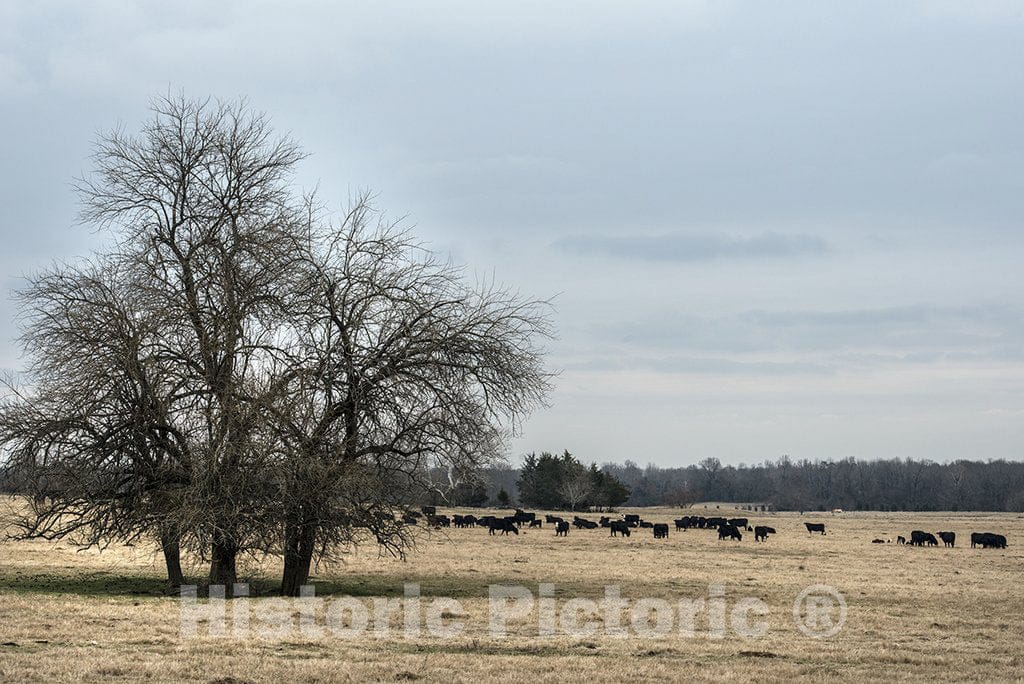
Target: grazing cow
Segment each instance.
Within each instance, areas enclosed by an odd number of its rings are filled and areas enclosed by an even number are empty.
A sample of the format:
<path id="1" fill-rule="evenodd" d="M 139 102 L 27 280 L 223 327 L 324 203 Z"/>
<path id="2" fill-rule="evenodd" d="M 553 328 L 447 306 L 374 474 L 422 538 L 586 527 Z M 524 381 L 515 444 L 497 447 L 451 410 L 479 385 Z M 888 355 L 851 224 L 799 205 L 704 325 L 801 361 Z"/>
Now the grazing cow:
<path id="1" fill-rule="evenodd" d="M 742 534 L 739 529 L 733 525 L 725 524 L 718 527 L 718 536 L 719 540 L 730 538 L 738 541 L 742 541 Z"/>
<path id="2" fill-rule="evenodd" d="M 728 525 L 728 521 L 723 517 L 711 517 L 707 518 L 705 524 L 706 528 L 715 529 L 719 528 L 722 526 Z"/>
<path id="3" fill-rule="evenodd" d="M 938 541 L 933 534 L 918 530 L 911 531 L 911 538 L 909 544 L 912 546 L 938 546 Z"/>
<path id="4" fill-rule="evenodd" d="M 490 527 L 491 523 L 497 519 L 492 514 L 487 516 L 483 516 L 476 520 L 476 524 L 481 527 Z"/>
<path id="5" fill-rule="evenodd" d="M 555 522 L 556 536 L 567 536 L 570 530 L 570 526 L 568 522 L 561 520 Z"/>
<path id="6" fill-rule="evenodd" d="M 938 536 L 942 541 L 945 547 L 951 548 L 955 548 L 955 540 L 956 536 L 954 532 L 938 532 Z"/>
<path id="7" fill-rule="evenodd" d="M 529 527 L 532 528 L 542 528 L 543 521 L 539 519 L 534 519 L 529 522 Z"/>
<path id="8" fill-rule="evenodd" d="M 663 523 L 653 524 L 653 534 L 655 539 L 664 538 L 668 538 L 669 529 L 668 525 Z"/>
<path id="9" fill-rule="evenodd" d="M 453 523 L 456 528 L 461 528 L 465 527 L 465 516 L 458 514 L 453 514 Z"/>
<path id="10" fill-rule="evenodd" d="M 519 534 L 518 527 L 513 517 L 499 519 L 494 518 L 490 521 L 489 528 L 489 534 L 493 535 L 500 531 L 502 535 L 506 535 L 511 532 L 517 535 Z"/>
<path id="11" fill-rule="evenodd" d="M 639 523 L 639 527 L 642 528 L 653 528 L 654 524 L 654 523 L 648 521 L 644 521 L 642 519 Z"/>
<path id="12" fill-rule="evenodd" d="M 675 519 L 674 522 L 676 531 L 688 529 L 689 525 L 689 521 L 686 517 L 681 519 Z"/>
<path id="13" fill-rule="evenodd" d="M 825 527 L 824 523 L 816 523 L 804 522 L 805 526 L 809 533 L 818 532 L 823 535 L 825 535 Z"/>
<path id="14" fill-rule="evenodd" d="M 609 526 L 610 532 L 610 536 L 616 536 L 620 533 L 626 537 L 630 537 L 630 532 L 629 525 L 624 521 L 612 521 Z"/>
<path id="15" fill-rule="evenodd" d="M 755 541 L 767 541 L 768 534 L 775 534 L 776 530 L 772 527 L 766 526 L 755 526 L 754 530 L 755 536 Z"/>
<path id="16" fill-rule="evenodd" d="M 431 516 L 436 515 L 436 506 L 421 506 L 420 510 L 421 510 L 422 514 L 426 516 Z"/>
<path id="17" fill-rule="evenodd" d="M 427 523 L 434 528 L 449 527 L 451 526 L 451 522 L 447 515 L 437 515 L 431 514 L 426 516 Z"/>
<path id="18" fill-rule="evenodd" d="M 748 518 L 735 518 L 728 520 L 729 524 L 740 528 L 744 528 L 748 527 Z"/>
<path id="19" fill-rule="evenodd" d="M 898 536 L 897 539 L 897 544 L 901 545 L 905 545 L 906 543 L 906 538 L 902 536 Z"/>
<path id="20" fill-rule="evenodd" d="M 561 517 L 548 514 L 545 517 L 546 522 L 550 524 L 556 524 L 563 520 Z"/>
<path id="21" fill-rule="evenodd" d="M 640 523 L 640 516 L 637 514 L 628 514 L 624 516 L 624 522 L 630 527 L 638 527 Z"/>
<path id="22" fill-rule="evenodd" d="M 983 548 L 990 548 L 1005 549 L 1007 546 L 1006 537 L 1003 535 L 985 532 L 987 533 L 972 533 L 972 547 L 979 544 Z"/>

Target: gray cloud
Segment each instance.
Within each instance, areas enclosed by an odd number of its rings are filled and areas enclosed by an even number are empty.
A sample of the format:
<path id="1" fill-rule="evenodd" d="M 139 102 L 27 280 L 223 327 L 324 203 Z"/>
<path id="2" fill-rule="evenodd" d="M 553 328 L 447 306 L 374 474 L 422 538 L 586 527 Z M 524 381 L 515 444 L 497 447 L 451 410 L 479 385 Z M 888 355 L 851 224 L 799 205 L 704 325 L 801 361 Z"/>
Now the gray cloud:
<path id="1" fill-rule="evenodd" d="M 570 235 L 554 241 L 553 247 L 567 254 L 610 257 L 650 261 L 687 262 L 731 258 L 750 258 L 781 257 L 822 254 L 829 250 L 825 241 L 813 235 L 766 232 L 752 236 L 731 236 L 718 233 L 701 233 L 676 232 L 657 235 Z"/>
<path id="2" fill-rule="evenodd" d="M 202 3 L 0 2 L 0 125 L 8 133 L 0 160 L 0 281 L 9 283 L 53 259 L 73 259 L 99 244 L 99 236 L 74 226 L 77 205 L 67 183 L 86 171 L 94 131 L 140 124 L 150 95 L 181 88 L 190 96 L 246 97 L 311 151 L 296 180 L 337 207 L 354 187 L 379 190 L 383 209 L 407 217 L 417 235 L 503 281 L 543 298 L 559 292 L 553 364 L 570 370 L 575 390 L 555 393 L 552 407 L 527 423 L 523 451 L 578 444 L 595 460 L 615 459 L 641 445 L 647 458 L 666 464 L 704 455 L 759 457 L 814 449 L 810 456 L 840 455 L 852 443 L 867 457 L 904 444 L 917 457 L 954 458 L 982 439 L 990 456 L 1020 456 L 1024 269 L 1024 128 L 1019 125 L 1024 89 L 1024 28 L 1018 3 L 875 2 L 794 4 L 551 2 L 522 0 L 499 15 L 485 3 L 290 3 L 229 0 L 214 14 Z M 909 373 L 922 388 L 862 420 L 815 421 L 817 413 L 869 413 L 886 391 L 863 381 L 873 371 L 885 378 Z M 19 367 L 13 306 L 0 302 L 0 366 Z M 690 386 L 710 386 L 728 421 L 687 420 L 709 401 Z M 788 402 L 793 418 L 768 431 L 778 401 Z M 823 387 L 820 394 L 799 394 L 805 386 Z"/>

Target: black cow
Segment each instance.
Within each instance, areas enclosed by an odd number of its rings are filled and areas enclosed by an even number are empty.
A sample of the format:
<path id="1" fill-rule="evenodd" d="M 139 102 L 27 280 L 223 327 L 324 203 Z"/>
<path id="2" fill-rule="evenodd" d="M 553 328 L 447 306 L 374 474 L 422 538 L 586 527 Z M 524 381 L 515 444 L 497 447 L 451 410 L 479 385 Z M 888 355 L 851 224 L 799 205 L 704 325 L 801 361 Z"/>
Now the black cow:
<path id="1" fill-rule="evenodd" d="M 550 524 L 556 524 L 563 520 L 561 517 L 548 514 L 545 517 L 546 522 Z"/>
<path id="2" fill-rule="evenodd" d="M 573 525 L 580 529 L 594 529 L 598 527 L 598 525 L 596 522 L 583 518 L 574 515 Z"/>
<path id="3" fill-rule="evenodd" d="M 401 518 L 405 524 L 412 525 L 418 525 L 418 517 L 411 514 L 406 514 Z"/>
<path id="4" fill-rule="evenodd" d="M 668 538 L 669 529 L 668 525 L 663 523 L 653 524 L 653 534 L 655 539 L 664 538 Z"/>
<path id="5" fill-rule="evenodd" d="M 527 524 L 531 522 L 536 518 L 536 514 L 532 512 L 526 512 L 521 509 L 515 509 L 514 519 L 518 525 Z"/>
<path id="6" fill-rule="evenodd" d="M 599 523 L 600 527 L 605 528 L 609 527 L 611 521 L 610 517 L 606 516 L 600 516 Z"/>
<path id="7" fill-rule="evenodd" d="M 983 548 L 990 548 L 1005 549 L 1007 546 L 1006 537 L 1003 535 L 985 532 L 987 533 L 972 533 L 972 547 L 979 545 Z"/>
<path id="8" fill-rule="evenodd" d="M 905 545 L 906 543 L 906 538 L 902 536 L 898 536 L 897 539 L 897 544 L 901 545 Z"/>
<path id="9" fill-rule="evenodd" d="M 690 528 L 690 518 L 683 518 L 674 520 L 676 530 L 684 530 Z"/>
<path id="10" fill-rule="evenodd" d="M 532 528 L 542 528 L 543 521 L 535 518 L 529 522 L 529 527 Z"/>
<path id="11" fill-rule="evenodd" d="M 885 544 L 886 542 L 885 540 L 877 538 L 874 538 L 871 543 L 874 544 Z"/>
<path id="12" fill-rule="evenodd" d="M 630 527 L 638 527 L 640 523 L 640 516 L 637 514 L 625 514 L 624 517 L 624 522 Z"/>
<path id="13" fill-rule="evenodd" d="M 429 514 L 427 517 L 427 521 L 429 525 L 436 528 L 447 527 L 451 527 L 451 522 L 447 515 L 439 515 Z"/>
<path id="14" fill-rule="evenodd" d="M 956 536 L 954 532 L 938 532 L 938 536 L 942 541 L 945 547 L 951 548 L 955 548 L 955 540 Z"/>
<path id="15" fill-rule="evenodd" d="M 730 538 L 738 541 L 742 541 L 742 534 L 739 529 L 733 525 L 725 524 L 718 527 L 718 536 L 719 540 Z"/>
<path id="16" fill-rule="evenodd" d="M 564 521 L 560 520 L 555 523 L 556 536 L 567 536 L 569 532 L 570 528 L 569 522 Z"/>
<path id="17" fill-rule="evenodd" d="M 624 521 L 612 521 L 609 526 L 610 532 L 610 536 L 616 536 L 620 533 L 626 537 L 630 537 L 630 532 L 629 525 Z"/>
<path id="18" fill-rule="evenodd" d="M 938 541 L 933 534 L 918 530 L 911 531 L 911 538 L 909 544 L 912 546 L 938 546 Z"/>
<path id="19" fill-rule="evenodd" d="M 754 530 L 755 536 L 755 541 L 767 541 L 768 535 L 771 534 L 775 534 L 776 530 L 772 527 L 766 526 L 755 526 Z"/>
<path id="20" fill-rule="evenodd" d="M 430 516 L 436 515 L 436 506 L 421 506 L 420 509 L 423 515 Z"/>
<path id="21" fill-rule="evenodd" d="M 809 533 L 818 532 L 823 535 L 825 535 L 825 525 L 822 523 L 814 523 L 804 522 L 805 526 Z"/>
<path id="22" fill-rule="evenodd" d="M 653 528 L 654 524 L 654 523 L 648 521 L 644 521 L 642 519 L 639 523 L 639 527 L 642 528 Z"/>
<path id="23" fill-rule="evenodd" d="M 506 535 L 511 532 L 517 535 L 519 534 L 518 527 L 513 516 L 500 519 L 494 518 L 490 521 L 489 528 L 489 534 L 492 535 L 500 531 L 502 535 Z"/>
<path id="24" fill-rule="evenodd" d="M 728 520 L 729 524 L 740 528 L 744 528 L 748 527 L 748 518 L 735 518 Z"/>

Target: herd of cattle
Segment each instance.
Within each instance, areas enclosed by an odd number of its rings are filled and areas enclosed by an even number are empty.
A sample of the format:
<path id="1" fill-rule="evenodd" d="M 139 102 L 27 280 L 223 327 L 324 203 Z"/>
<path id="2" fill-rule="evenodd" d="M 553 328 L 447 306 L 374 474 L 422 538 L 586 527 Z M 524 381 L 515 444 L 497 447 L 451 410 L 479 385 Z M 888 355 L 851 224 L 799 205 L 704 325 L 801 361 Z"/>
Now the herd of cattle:
<path id="1" fill-rule="evenodd" d="M 597 522 L 575 515 L 570 521 L 548 513 L 542 521 L 535 513 L 516 509 L 513 515 L 504 516 L 486 515 L 439 515 L 434 506 L 423 506 L 420 511 L 409 511 L 402 516 L 404 524 L 417 525 L 422 518 L 427 525 L 436 528 L 450 527 L 463 528 L 483 527 L 488 529 L 490 535 L 519 534 L 520 527 L 543 528 L 545 523 L 554 527 L 556 537 L 568 536 L 571 526 L 580 529 L 608 528 L 611 536 L 629 537 L 634 529 L 651 529 L 655 539 L 668 539 L 670 525 L 643 520 L 638 514 L 625 514 L 620 519 L 602 515 Z M 773 527 L 762 525 L 751 526 L 748 518 L 685 516 L 673 521 L 676 531 L 692 529 L 708 529 L 717 531 L 719 540 L 742 540 L 743 532 L 753 532 L 755 542 L 767 541 L 769 535 L 777 533 Z M 938 546 L 940 538 L 945 547 L 955 547 L 955 532 L 938 532 L 938 540 L 933 533 L 916 530 L 911 533 L 909 542 L 904 536 L 897 536 L 897 544 L 915 546 Z M 1005 535 L 984 532 L 971 534 L 971 547 L 1006 549 L 1007 544 Z M 803 522 L 808 533 L 826 534 L 824 523 Z M 888 543 L 881 539 L 874 539 L 871 543 Z"/>

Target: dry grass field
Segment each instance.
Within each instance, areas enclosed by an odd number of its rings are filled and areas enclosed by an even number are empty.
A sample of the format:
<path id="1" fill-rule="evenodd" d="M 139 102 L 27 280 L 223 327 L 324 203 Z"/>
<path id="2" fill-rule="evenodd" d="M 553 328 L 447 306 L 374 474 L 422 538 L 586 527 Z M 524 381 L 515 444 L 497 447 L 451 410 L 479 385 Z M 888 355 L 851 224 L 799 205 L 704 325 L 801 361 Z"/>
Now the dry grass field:
<path id="1" fill-rule="evenodd" d="M 1020 680 L 1024 675 L 1024 518 L 1008 514 L 805 514 L 751 515 L 779 531 L 767 543 L 719 541 L 712 530 L 671 531 L 668 540 L 654 540 L 648 528 L 627 539 L 609 538 L 607 530 L 572 531 L 567 539 L 556 538 L 553 529 L 525 530 L 517 537 L 490 537 L 485 529 L 452 530 L 422 538 L 406 561 L 379 557 L 373 545 L 362 547 L 342 564 L 319 569 L 314 581 L 318 595 L 334 600 L 349 594 L 368 604 L 375 597 L 401 597 L 405 582 L 419 583 L 424 606 L 440 595 L 458 600 L 459 608 L 446 609 L 447 624 L 461 623 L 463 632 L 454 636 L 402 636 L 400 614 L 389 637 L 331 635 L 315 638 L 293 630 L 281 637 L 181 636 L 181 602 L 163 594 L 159 559 L 151 549 L 127 548 L 80 552 L 62 543 L 8 543 L 0 547 L 0 681 L 181 680 L 206 682 L 323 681 L 665 681 L 669 680 L 764 681 Z M 617 585 L 627 599 L 662 598 L 674 606 L 681 599 L 707 597 L 711 585 L 723 586 L 728 611 L 742 598 L 758 598 L 767 605 L 763 637 L 746 639 L 729 630 L 721 639 L 698 614 L 693 636 L 608 635 L 600 624 L 596 634 L 539 636 L 536 612 L 513 624 L 507 637 L 494 637 L 488 630 L 488 585 L 518 585 L 537 595 L 540 583 L 554 583 L 556 613 L 563 616 L 571 598 L 601 599 L 607 586 Z M 846 621 L 837 635 L 819 640 L 798 630 L 792 604 L 802 589 L 815 583 L 835 586 L 847 603 Z M 914 529 L 956 531 L 957 548 L 914 548 L 870 542 L 874 538 L 893 539 Z M 970 549 L 970 531 L 1002 532 L 1010 539 L 1007 550 Z M 269 562 L 246 567 L 256 589 L 272 582 L 278 567 Z M 680 515 L 679 509 L 642 509 L 644 519 L 667 522 Z M 808 535 L 802 521 L 825 521 L 828 535 Z M 231 602 L 254 609 L 276 599 L 264 597 Z M 724 505 L 705 514 L 741 515 Z"/>

